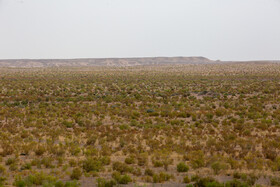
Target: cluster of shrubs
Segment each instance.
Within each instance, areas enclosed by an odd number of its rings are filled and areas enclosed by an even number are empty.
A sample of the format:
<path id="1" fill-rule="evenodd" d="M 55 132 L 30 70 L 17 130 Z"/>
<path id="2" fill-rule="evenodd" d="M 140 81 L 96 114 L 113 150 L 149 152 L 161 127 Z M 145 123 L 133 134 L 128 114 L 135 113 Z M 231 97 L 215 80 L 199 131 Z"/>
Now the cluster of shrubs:
<path id="1" fill-rule="evenodd" d="M 36 186 L 46 186 L 52 187 L 50 186 L 57 187 L 78 187 L 79 185 L 80 184 L 76 181 L 69 181 L 65 182 L 58 180 L 57 179 L 57 178 L 50 175 L 48 175 L 42 172 L 38 173 L 32 174 L 24 178 L 23 179 L 20 175 L 16 177 L 13 185 L 17 187 L 21 187 Z"/>
<path id="2" fill-rule="evenodd" d="M 20 70 L 21 73 L 14 73 L 18 70 L 9 70 L 1 71 L 0 92 L 0 174 L 1 178 L 0 184 L 17 181 L 23 185 L 34 185 L 32 177 L 35 172 L 49 172 L 50 176 L 54 175 L 61 179 L 79 180 L 83 177 L 91 177 L 100 178 L 99 182 L 101 186 L 105 185 L 121 184 L 141 180 L 148 182 L 162 183 L 173 180 L 178 182 L 183 174 L 185 183 L 196 183 L 186 176 L 188 171 L 195 172 L 199 170 L 208 168 L 212 175 L 220 175 L 228 171 L 247 170 L 251 172 L 260 172 L 264 175 L 271 174 L 270 180 L 271 184 L 280 185 L 277 177 L 280 167 L 279 145 L 280 115 L 278 100 L 279 90 L 280 67 L 276 66 L 274 75 L 270 73 L 264 68 L 262 72 L 250 71 L 248 75 L 241 71 L 229 71 L 229 75 L 210 73 L 206 75 L 199 71 L 195 73 L 184 67 L 170 71 L 164 68 L 156 72 L 148 69 L 131 69 L 127 72 L 120 69 L 91 69 L 84 71 L 73 69 Z M 256 178 L 235 175 L 235 180 L 250 185 L 255 183 Z M 109 181 L 101 178 L 103 173 L 108 173 L 113 176 Z M 53 181 L 48 178 L 43 180 L 53 184 L 61 181 Z M 19 174 L 31 177 L 15 178 L 11 178 Z M 213 185 L 218 181 L 212 181 Z"/>

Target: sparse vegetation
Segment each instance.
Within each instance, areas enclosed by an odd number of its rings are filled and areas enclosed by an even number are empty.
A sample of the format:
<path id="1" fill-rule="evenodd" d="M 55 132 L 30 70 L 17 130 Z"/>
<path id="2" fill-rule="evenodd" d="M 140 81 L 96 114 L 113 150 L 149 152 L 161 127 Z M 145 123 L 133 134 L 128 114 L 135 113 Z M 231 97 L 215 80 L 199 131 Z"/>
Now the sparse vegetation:
<path id="1" fill-rule="evenodd" d="M 280 88 L 279 84 L 280 72 L 280 64 L 230 64 L 226 65 L 198 65 L 147 67 L 107 68 L 103 67 L 87 68 L 60 68 L 30 69 L 0 68 L 0 185 L 29 186 L 35 185 L 52 186 L 79 186 L 81 181 L 93 181 L 99 186 L 110 186 L 135 183 L 184 183 L 188 186 L 249 186 L 258 185 L 260 180 L 264 180 L 267 185 L 279 186 L 280 156 Z M 223 183 L 223 176 L 228 178 Z"/>

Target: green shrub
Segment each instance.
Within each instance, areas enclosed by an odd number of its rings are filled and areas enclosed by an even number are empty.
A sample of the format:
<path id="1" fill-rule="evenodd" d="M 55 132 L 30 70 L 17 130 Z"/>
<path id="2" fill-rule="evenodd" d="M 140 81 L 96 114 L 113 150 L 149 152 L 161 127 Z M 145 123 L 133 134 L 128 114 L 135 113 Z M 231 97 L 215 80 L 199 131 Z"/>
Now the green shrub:
<path id="1" fill-rule="evenodd" d="M 145 175 L 151 176 L 155 175 L 154 174 L 153 170 L 152 170 L 148 168 L 146 169 L 145 170 Z"/>
<path id="2" fill-rule="evenodd" d="M 86 158 L 88 159 L 84 160 L 82 165 L 84 170 L 87 172 L 94 171 L 98 172 L 102 169 L 102 165 L 100 161 L 96 159 L 90 158 Z"/>
<path id="3" fill-rule="evenodd" d="M 25 164 L 21 166 L 21 170 L 30 170 L 32 166 L 31 167 L 31 163 L 25 163 Z M 11 164 L 11 166 L 12 166 L 12 165 Z"/>
<path id="4" fill-rule="evenodd" d="M 19 187 L 26 187 L 27 185 L 25 181 L 23 180 L 16 180 L 13 184 L 14 186 Z"/>
<path id="5" fill-rule="evenodd" d="M 78 164 L 77 163 L 74 159 L 70 159 L 68 163 L 69 163 L 70 167 L 74 167 Z"/>
<path id="6" fill-rule="evenodd" d="M 133 168 L 129 166 L 124 163 L 118 162 L 114 162 L 112 167 L 113 169 L 114 170 L 120 172 L 121 174 L 129 172 L 132 172 L 133 170 Z"/>
<path id="7" fill-rule="evenodd" d="M 74 124 L 72 123 L 74 122 L 68 121 L 63 121 L 62 124 L 67 128 L 72 128 Z"/>
<path id="8" fill-rule="evenodd" d="M 104 165 L 110 165 L 111 161 L 110 157 L 106 156 L 105 156 L 103 157 L 102 157 L 99 159 L 103 166 Z"/>
<path id="9" fill-rule="evenodd" d="M 4 184 L 6 180 L 6 178 L 2 177 L 0 177 L 0 187 L 4 187 Z"/>
<path id="10" fill-rule="evenodd" d="M 272 177 L 270 180 L 272 186 L 280 186 L 280 178 L 276 177 Z"/>
<path id="11" fill-rule="evenodd" d="M 55 177 L 48 175 L 45 174 L 41 172 L 42 173 L 37 173 L 28 176 L 23 179 L 21 176 L 16 176 L 15 180 L 13 184 L 14 186 L 19 187 L 39 186 L 48 187 L 78 187 L 79 185 L 80 184 L 76 181 L 68 181 L 64 183 L 61 181 L 57 181 L 57 179 Z"/>
<path id="12" fill-rule="evenodd" d="M 136 176 L 141 176 L 142 174 L 141 169 L 139 168 L 135 168 L 137 167 L 133 168 L 132 169 L 131 173 Z"/>
<path id="13" fill-rule="evenodd" d="M 65 181 L 64 187 L 77 187 L 81 185 L 76 181 L 67 181 L 66 183 Z"/>
<path id="14" fill-rule="evenodd" d="M 15 178 L 14 185 L 17 186 L 21 186 L 19 187 L 25 186 L 23 187 L 27 186 L 38 185 L 43 185 L 43 183 L 54 183 L 56 182 L 56 178 L 52 176 L 44 174 L 43 172 L 37 172 L 37 173 L 30 175 L 23 179 L 20 176 Z"/>
<path id="15" fill-rule="evenodd" d="M 112 177 L 118 182 L 116 183 L 123 184 L 129 184 L 127 183 L 132 182 L 132 180 L 130 176 L 126 174 L 124 175 L 122 175 L 118 172 L 113 172 Z"/>
<path id="16" fill-rule="evenodd" d="M 205 162 L 204 153 L 201 151 L 192 151 L 194 152 L 190 152 L 189 156 L 188 154 L 188 159 L 190 160 L 191 166 L 195 169 L 200 168 L 205 166 Z"/>
<path id="17" fill-rule="evenodd" d="M 214 179 L 209 177 L 205 177 L 207 178 L 200 178 L 194 185 L 194 186 L 201 187 L 224 187 L 224 184 L 221 184 Z"/>
<path id="18" fill-rule="evenodd" d="M 54 185 L 56 187 L 64 187 L 64 183 L 63 182 L 59 180 L 60 181 L 56 181 Z"/>
<path id="19" fill-rule="evenodd" d="M 128 157 L 125 159 L 125 163 L 128 164 L 135 164 L 135 158 L 130 156 L 131 157 Z"/>
<path id="20" fill-rule="evenodd" d="M 10 171 L 14 171 L 18 170 L 18 165 L 15 163 L 14 163 L 10 165 L 9 168 Z"/>
<path id="21" fill-rule="evenodd" d="M 125 174 L 125 175 L 122 176 L 119 181 L 120 184 L 129 184 L 127 183 L 132 182 L 132 180 L 130 176 Z"/>
<path id="22" fill-rule="evenodd" d="M 219 174 L 220 171 L 223 170 L 224 170 L 228 168 L 227 164 L 226 164 L 222 162 L 217 161 L 215 162 L 212 164 L 211 163 L 211 167 L 214 171 L 214 172 L 216 175 Z"/>
<path id="23" fill-rule="evenodd" d="M 82 175 L 82 171 L 78 168 L 74 168 L 70 176 L 71 179 L 74 180 L 79 180 Z"/>
<path id="24" fill-rule="evenodd" d="M 38 145 L 36 149 L 35 150 L 35 154 L 38 156 L 42 156 L 46 151 L 45 147 L 42 145 Z"/>
<path id="25" fill-rule="evenodd" d="M 53 168 L 56 167 L 52 164 L 53 162 L 53 158 L 48 157 L 44 157 L 43 159 L 42 157 L 41 164 L 43 165 L 47 168 Z"/>
<path id="26" fill-rule="evenodd" d="M 190 183 L 191 181 L 188 176 L 187 174 L 183 179 L 183 183 Z"/>
<path id="27" fill-rule="evenodd" d="M 94 145 L 97 139 L 97 136 L 96 136 L 92 135 L 94 136 L 89 137 L 86 143 L 88 145 Z"/>
<path id="28" fill-rule="evenodd" d="M 180 162 L 177 166 L 177 171 L 180 172 L 188 172 L 189 171 L 189 167 L 183 162 Z"/>
<path id="29" fill-rule="evenodd" d="M 15 158 L 8 158 L 5 163 L 7 165 L 15 164 L 17 161 L 17 159 Z"/>
<path id="30" fill-rule="evenodd" d="M 214 182 L 210 182 L 206 183 L 206 187 L 224 187 L 224 184 L 220 183 L 216 181 L 212 181 Z"/>
<path id="31" fill-rule="evenodd" d="M 109 180 L 107 181 L 106 179 L 102 178 L 98 178 L 97 181 L 97 186 L 100 187 L 112 187 L 117 184 L 116 183 L 114 180 Z"/>
<path id="32" fill-rule="evenodd" d="M 26 180 L 29 184 L 29 182 L 32 184 L 38 185 L 42 185 L 44 181 L 54 181 L 56 180 L 55 177 L 47 175 L 42 172 L 40 173 L 36 173 L 33 175 L 29 175 Z"/>
<path id="33" fill-rule="evenodd" d="M 239 180 L 234 179 L 234 180 L 226 182 L 224 186 L 227 187 L 248 187 L 251 186 L 247 184 L 247 183 L 239 181 Z"/>
<path id="34" fill-rule="evenodd" d="M 194 182 L 198 181 L 200 178 L 198 175 L 192 175 L 191 177 L 191 181 Z"/>
<path id="35" fill-rule="evenodd" d="M 119 126 L 119 129 L 122 130 L 126 130 L 130 129 L 130 126 L 126 124 L 123 124 Z"/>
<path id="36" fill-rule="evenodd" d="M 163 162 L 158 160 L 153 160 L 152 162 L 154 167 L 162 167 L 163 166 Z"/>
<path id="37" fill-rule="evenodd" d="M 5 171 L 6 170 L 4 166 L 0 165 L 0 174 L 3 174 Z"/>
<path id="38" fill-rule="evenodd" d="M 142 154 L 138 155 L 137 160 L 138 160 L 138 164 L 139 166 L 143 166 L 147 164 L 148 162 L 148 155 L 145 153 L 140 153 Z"/>
<path id="39" fill-rule="evenodd" d="M 171 177 L 172 176 L 168 174 L 163 172 L 158 173 L 160 174 L 154 174 L 153 177 L 153 182 L 156 183 L 161 183 L 167 181 L 169 181 Z"/>

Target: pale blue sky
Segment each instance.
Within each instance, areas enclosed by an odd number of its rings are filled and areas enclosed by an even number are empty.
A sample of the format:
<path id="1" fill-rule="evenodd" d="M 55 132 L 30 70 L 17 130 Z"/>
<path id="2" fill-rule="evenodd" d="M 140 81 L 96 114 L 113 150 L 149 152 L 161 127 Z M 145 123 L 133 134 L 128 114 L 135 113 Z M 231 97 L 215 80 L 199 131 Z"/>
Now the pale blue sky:
<path id="1" fill-rule="evenodd" d="M 280 1 L 276 0 L 0 0 L 0 59 L 37 58 L 83 58 L 124 57 L 173 56 L 204 56 L 211 59 L 232 60 L 256 60 L 266 59 L 273 60 L 280 59 Z"/>

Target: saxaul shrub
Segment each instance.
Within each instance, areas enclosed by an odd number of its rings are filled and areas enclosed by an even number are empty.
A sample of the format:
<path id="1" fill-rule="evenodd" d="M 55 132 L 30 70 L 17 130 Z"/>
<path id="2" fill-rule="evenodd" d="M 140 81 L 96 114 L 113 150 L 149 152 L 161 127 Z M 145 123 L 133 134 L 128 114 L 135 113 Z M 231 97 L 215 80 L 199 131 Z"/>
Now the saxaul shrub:
<path id="1" fill-rule="evenodd" d="M 1 175 L 4 174 L 4 173 L 6 170 L 4 166 L 2 165 L 0 165 L 0 173 Z"/>
<path id="2" fill-rule="evenodd" d="M 205 166 L 205 161 L 204 154 L 203 152 L 199 150 L 200 151 L 194 151 L 190 152 L 187 156 L 190 161 L 191 166 L 195 169 L 200 168 Z"/>
<path id="3" fill-rule="evenodd" d="M 132 180 L 130 176 L 126 174 L 124 175 L 122 175 L 118 172 L 114 172 L 113 171 L 112 176 L 117 182 L 117 183 L 122 184 L 127 184 L 131 182 L 132 182 Z"/>
<path id="4" fill-rule="evenodd" d="M 189 167 L 183 162 L 180 162 L 177 166 L 177 171 L 180 172 L 188 172 L 189 171 Z"/>
<path id="5" fill-rule="evenodd" d="M 10 165 L 14 164 L 19 160 L 17 158 L 13 157 L 14 158 L 11 157 L 7 159 L 5 163 L 6 165 Z"/>
<path id="6" fill-rule="evenodd" d="M 136 176 L 141 176 L 142 174 L 142 172 L 140 168 L 134 167 L 132 171 L 131 170 L 131 174 L 135 175 Z"/>
<path id="7" fill-rule="evenodd" d="M 13 154 L 14 153 L 14 149 L 11 145 L 13 144 L 10 142 L 3 142 L 1 146 L 2 146 L 2 152 L 0 152 L 1 156 L 5 157 Z"/>
<path id="8" fill-rule="evenodd" d="M 124 173 L 128 173 L 133 171 L 133 168 L 124 163 L 118 162 L 114 162 L 112 167 L 114 171 L 118 171 L 119 172 L 122 174 Z"/>
<path id="9" fill-rule="evenodd" d="M 220 171 L 228 169 L 229 167 L 226 163 L 218 161 L 217 161 L 213 163 L 212 162 L 211 167 L 216 175 L 219 174 Z"/>
<path id="10" fill-rule="evenodd" d="M 36 152 L 34 153 L 38 156 L 42 156 L 46 151 L 46 149 L 44 145 L 38 145 L 34 152 Z"/>
<path id="11" fill-rule="evenodd" d="M 190 183 L 191 181 L 188 175 L 186 175 L 183 179 L 183 183 Z"/>
<path id="12" fill-rule="evenodd" d="M 45 166 L 45 168 L 54 168 L 55 166 L 53 164 L 53 159 L 49 157 L 45 157 L 41 159 L 41 164 Z"/>
<path id="13" fill-rule="evenodd" d="M 148 168 L 146 168 L 144 174 L 149 176 L 153 176 L 154 175 L 154 171 L 152 169 Z"/>
<path id="14" fill-rule="evenodd" d="M 17 171 L 19 169 L 19 165 L 16 163 L 12 163 L 14 164 L 9 165 L 9 170 L 12 171 Z M 32 168 L 28 166 L 28 169 L 30 169 Z"/>
<path id="15" fill-rule="evenodd" d="M 140 153 L 137 157 L 137 162 L 138 160 L 137 164 L 140 166 L 143 166 L 147 164 L 148 164 L 148 155 L 145 153 Z"/>
<path id="16" fill-rule="evenodd" d="M 32 167 L 31 163 L 26 163 L 22 165 L 20 169 L 23 170 L 30 170 Z"/>
<path id="17" fill-rule="evenodd" d="M 114 180 L 107 180 L 103 178 L 99 178 L 95 181 L 97 181 L 97 186 L 100 187 L 112 187 L 116 185 L 116 181 Z"/>
<path id="18" fill-rule="evenodd" d="M 105 156 L 100 158 L 99 159 L 103 166 L 104 165 L 110 165 L 111 161 L 110 157 L 109 156 Z"/>
<path id="19" fill-rule="evenodd" d="M 68 162 L 70 167 L 73 167 L 77 166 L 77 161 L 74 159 L 70 159 L 69 162 Z"/>
<path id="20" fill-rule="evenodd" d="M 93 135 L 91 136 L 90 136 L 87 140 L 86 144 L 89 145 L 94 145 L 97 139 L 97 136 Z"/>
<path id="21" fill-rule="evenodd" d="M 153 183 L 160 183 L 165 182 L 170 180 L 172 176 L 166 173 L 162 172 L 158 173 L 160 174 L 154 174 L 153 177 Z"/>
<path id="22" fill-rule="evenodd" d="M 72 171 L 71 175 L 70 176 L 71 179 L 74 180 L 79 180 L 82 175 L 82 172 L 80 168 L 74 168 Z"/>
<path id="23" fill-rule="evenodd" d="M 135 157 L 134 156 L 130 156 L 125 158 L 125 163 L 128 164 L 135 164 L 136 162 Z"/>
<path id="24" fill-rule="evenodd" d="M 17 186 L 26 186 L 31 184 L 32 185 L 43 185 L 43 182 L 55 182 L 56 180 L 56 178 L 52 176 L 46 174 L 42 172 L 38 173 L 37 173 L 27 176 L 26 178 L 22 179 L 22 177 L 16 177 L 14 184 Z"/>
<path id="25" fill-rule="evenodd" d="M 95 172 L 99 172 L 102 168 L 102 164 L 99 160 L 89 157 L 83 161 L 82 165 L 83 169 L 87 172 L 91 172 L 91 171 Z"/>

